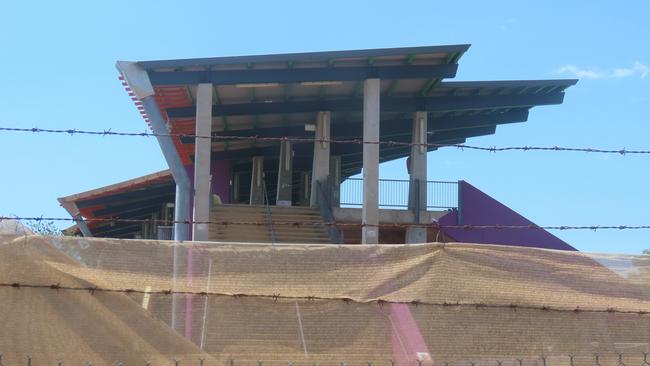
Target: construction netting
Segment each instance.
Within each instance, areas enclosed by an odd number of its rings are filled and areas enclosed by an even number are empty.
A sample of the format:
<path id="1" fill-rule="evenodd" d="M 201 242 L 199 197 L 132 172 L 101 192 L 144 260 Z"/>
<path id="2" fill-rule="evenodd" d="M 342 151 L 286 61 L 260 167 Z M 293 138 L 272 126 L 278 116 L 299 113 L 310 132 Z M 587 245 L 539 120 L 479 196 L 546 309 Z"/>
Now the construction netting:
<path id="1" fill-rule="evenodd" d="M 116 365 L 223 365 L 234 366 L 343 365 L 384 366 L 410 365 L 650 365 L 650 285 L 650 256 L 596 254 L 492 245 L 435 243 L 412 245 L 283 245 L 204 243 L 32 236 L 0 236 L 0 363 L 4 365 Z"/>

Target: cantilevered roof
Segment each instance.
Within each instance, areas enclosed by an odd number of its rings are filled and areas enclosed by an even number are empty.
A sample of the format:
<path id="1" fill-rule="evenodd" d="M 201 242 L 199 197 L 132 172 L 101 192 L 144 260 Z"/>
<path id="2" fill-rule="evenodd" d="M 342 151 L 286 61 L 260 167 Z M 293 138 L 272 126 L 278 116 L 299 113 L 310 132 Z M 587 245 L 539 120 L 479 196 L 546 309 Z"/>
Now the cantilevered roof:
<path id="1" fill-rule="evenodd" d="M 313 137 L 313 132 L 305 131 L 305 124 L 314 122 L 319 111 L 331 111 L 332 139 L 362 139 L 363 81 L 368 78 L 381 78 L 381 140 L 410 141 L 412 112 L 429 111 L 429 143 L 442 144 L 462 143 L 471 137 L 493 134 L 499 124 L 527 121 L 530 107 L 563 103 L 564 89 L 575 84 L 577 80 L 542 80 L 447 82 L 443 80 L 455 77 L 460 58 L 470 45 L 437 46 L 288 54 L 137 62 L 146 70 L 153 85 L 159 107 L 168 120 L 172 133 L 193 134 L 197 83 L 214 83 L 213 134 L 238 137 L 238 139 L 213 139 L 213 160 L 233 160 L 233 165 L 247 171 L 251 156 L 262 155 L 271 160 L 278 157 L 278 142 L 240 140 L 247 136 L 272 137 Z M 362 146 L 334 144 L 332 154 L 342 156 L 343 178 L 360 172 Z M 306 143 L 295 145 L 294 170 L 310 170 L 313 147 Z M 194 152 L 193 138 L 177 138 L 175 143 L 185 164 L 191 162 Z M 381 146 L 380 161 L 386 161 L 408 155 L 409 147 Z"/>
<path id="2" fill-rule="evenodd" d="M 172 176 L 169 170 L 162 171 L 69 196 L 57 198 L 61 205 L 74 217 L 80 214 L 87 219 L 123 217 L 128 216 L 129 219 L 150 219 L 152 213 L 159 210 L 166 203 L 174 202 L 175 186 Z M 136 222 L 92 222 L 88 224 L 94 236 L 127 237 L 133 237 L 133 232 L 140 232 L 141 224 Z"/>
<path id="3" fill-rule="evenodd" d="M 204 71 L 206 67 L 216 71 L 221 70 L 249 70 L 307 68 L 329 68 L 333 66 L 340 68 L 351 67 L 421 65 L 430 65 L 454 63 L 471 46 L 467 44 L 460 45 L 452 45 L 374 49 L 298 53 L 202 58 L 149 61 L 141 61 L 137 63 L 148 71 Z M 156 84 L 157 80 L 151 80 Z"/>

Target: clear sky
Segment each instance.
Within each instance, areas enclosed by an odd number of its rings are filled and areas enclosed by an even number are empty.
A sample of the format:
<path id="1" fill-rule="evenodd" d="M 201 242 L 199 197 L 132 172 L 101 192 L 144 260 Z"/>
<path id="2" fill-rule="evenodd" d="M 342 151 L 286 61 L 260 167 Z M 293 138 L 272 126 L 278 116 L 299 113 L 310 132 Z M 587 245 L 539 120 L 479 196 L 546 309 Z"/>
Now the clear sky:
<path id="1" fill-rule="evenodd" d="M 569 89 L 563 105 L 534 108 L 527 123 L 499 126 L 496 135 L 467 140 L 469 144 L 492 146 L 521 145 L 562 145 L 584 147 L 650 149 L 650 48 L 647 43 L 650 38 L 650 2 L 644 1 L 376 1 L 222 1 L 173 1 L 47 2 L 17 1 L 0 4 L 0 105 L 2 126 L 133 131 L 145 131 L 146 126 L 116 79 L 115 60 L 143 60 L 468 43 L 473 45 L 461 60 L 457 80 L 580 78 L 578 85 Z M 429 180 L 466 180 L 540 225 L 650 225 L 650 156 L 621 156 L 577 153 L 527 152 L 484 153 L 447 148 L 429 154 Z M 0 133 L 1 164 L 0 215 L 67 217 L 56 198 L 143 175 L 167 168 L 154 138 L 98 137 L 36 134 Z M 637 253 L 650 246 L 650 230 L 640 231 L 554 232 L 561 238 L 584 251 Z M 407 178 L 403 160 L 382 165 L 381 177 Z"/>

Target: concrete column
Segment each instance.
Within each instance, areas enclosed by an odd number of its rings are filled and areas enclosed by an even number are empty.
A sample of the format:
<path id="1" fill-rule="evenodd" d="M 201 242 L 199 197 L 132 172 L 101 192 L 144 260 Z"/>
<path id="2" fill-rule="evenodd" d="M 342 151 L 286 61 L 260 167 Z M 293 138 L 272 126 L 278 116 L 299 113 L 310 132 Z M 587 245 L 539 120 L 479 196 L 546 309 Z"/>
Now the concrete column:
<path id="1" fill-rule="evenodd" d="M 427 178 L 427 146 L 421 145 L 414 145 L 411 147 L 410 162 L 409 204 L 409 208 L 414 214 L 414 223 L 421 224 L 423 215 L 421 213 L 426 210 L 427 196 L 426 184 Z M 414 114 L 412 136 L 412 144 L 427 144 L 427 112 L 418 111 Z M 427 229 L 424 227 L 413 227 L 407 229 L 405 243 L 423 243 L 427 241 Z"/>
<path id="2" fill-rule="evenodd" d="M 233 174 L 232 181 L 232 200 L 230 200 L 234 203 L 239 203 L 241 188 L 241 178 L 240 180 L 241 172 L 237 172 Z"/>
<path id="3" fill-rule="evenodd" d="M 192 227 L 192 241 L 207 241 L 209 224 L 201 223 L 209 221 L 211 195 L 210 191 L 211 171 L 211 139 L 201 138 L 195 138 L 194 186 L 193 223 Z M 212 91 L 212 84 L 203 83 L 197 85 L 196 110 L 196 117 L 195 121 L 196 129 L 196 135 L 205 136 L 211 136 L 212 114 L 212 102 L 213 98 Z"/>
<path id="4" fill-rule="evenodd" d="M 318 188 L 318 183 L 323 184 L 327 179 L 329 174 L 330 156 L 330 143 L 318 141 L 319 140 L 330 140 L 330 112 L 319 112 L 317 116 L 315 136 L 312 172 L 310 202 L 310 206 L 313 207 L 317 206 Z"/>
<path id="5" fill-rule="evenodd" d="M 251 180 L 250 197 L 250 205 L 260 205 L 264 204 L 264 195 L 263 172 L 263 168 L 264 156 L 256 156 L 252 158 Z"/>
<path id="6" fill-rule="evenodd" d="M 379 144 L 363 143 L 363 182 L 364 186 L 362 216 L 362 244 L 377 244 L 379 232 L 378 223 L 378 192 Z M 380 120 L 380 79 L 366 79 L 364 83 L 363 124 L 363 138 L 364 142 L 379 142 Z"/>
<path id="7" fill-rule="evenodd" d="M 329 173 L 331 184 L 331 207 L 340 207 L 340 195 L 341 173 L 341 156 L 332 156 L 330 159 L 330 169 Z"/>
<path id="8" fill-rule="evenodd" d="M 290 141 L 282 141 L 280 147 L 278 170 L 278 176 L 276 196 L 276 205 L 281 206 L 292 206 L 292 167 L 293 153 L 292 146 Z"/>
<path id="9" fill-rule="evenodd" d="M 301 206 L 307 206 L 310 204 L 311 176 L 311 171 L 301 171 L 300 174 L 300 188 L 299 186 L 300 197 L 299 202 Z"/>

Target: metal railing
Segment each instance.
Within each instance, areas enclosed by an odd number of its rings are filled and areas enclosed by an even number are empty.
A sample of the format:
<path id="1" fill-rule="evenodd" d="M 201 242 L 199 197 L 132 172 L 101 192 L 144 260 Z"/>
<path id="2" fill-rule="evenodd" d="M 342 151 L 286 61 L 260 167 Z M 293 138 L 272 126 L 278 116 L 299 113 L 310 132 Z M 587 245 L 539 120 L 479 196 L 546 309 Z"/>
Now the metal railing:
<path id="1" fill-rule="evenodd" d="M 458 182 L 440 181 L 426 181 L 427 202 L 426 209 L 458 209 Z M 386 208 L 407 209 L 409 204 L 409 180 L 379 179 L 379 207 Z M 363 178 L 349 178 L 341 184 L 340 193 L 340 203 L 342 207 L 359 207 L 363 205 Z"/>

